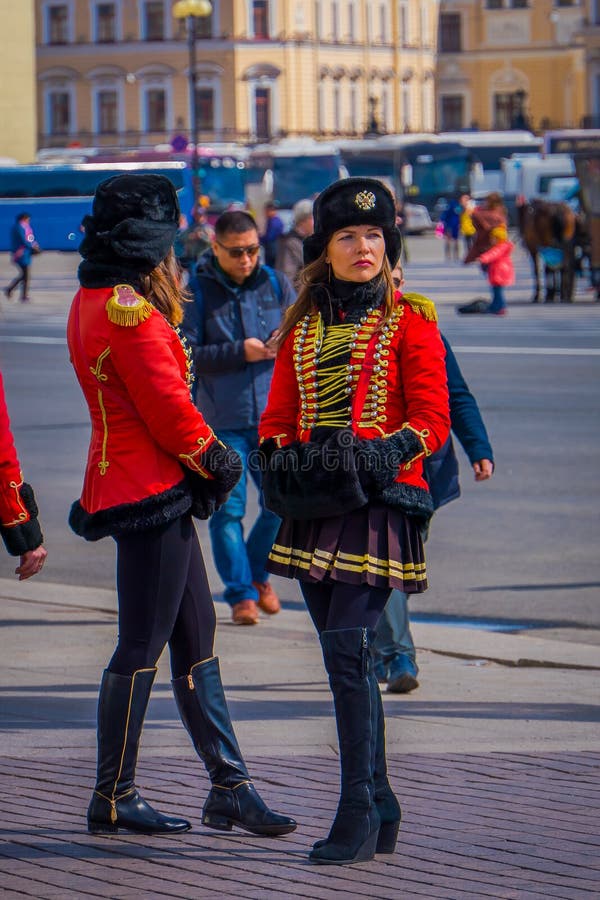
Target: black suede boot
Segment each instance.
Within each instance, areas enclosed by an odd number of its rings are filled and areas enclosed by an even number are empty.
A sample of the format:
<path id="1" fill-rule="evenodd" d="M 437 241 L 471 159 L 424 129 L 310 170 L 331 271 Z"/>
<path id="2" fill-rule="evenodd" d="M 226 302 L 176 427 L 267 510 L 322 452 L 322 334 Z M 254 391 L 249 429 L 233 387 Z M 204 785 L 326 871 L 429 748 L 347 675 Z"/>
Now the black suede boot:
<path id="1" fill-rule="evenodd" d="M 189 675 L 173 680 L 173 688 L 180 715 L 198 754 L 206 766 L 212 785 L 202 812 L 202 824 L 215 829 L 229 831 L 234 826 L 258 835 L 277 836 L 292 832 L 298 827 L 294 819 L 273 812 L 267 807 L 252 783 L 238 745 L 230 718 L 221 680 L 218 657 L 213 657 L 193 666 Z"/>
<path id="2" fill-rule="evenodd" d="M 394 853 L 401 819 L 401 808 L 388 780 L 385 744 L 385 718 L 380 689 L 375 674 L 371 670 L 369 677 L 372 696 L 373 726 L 375 739 L 373 776 L 374 784 L 374 799 L 380 818 L 380 827 L 376 849 L 376 853 Z"/>
<path id="3" fill-rule="evenodd" d="M 321 864 L 351 864 L 370 860 L 374 857 L 379 830 L 380 820 L 374 801 L 373 758 L 375 744 L 372 725 L 374 717 L 372 710 L 373 702 L 369 674 L 372 663 L 368 647 L 375 634 L 364 627 L 321 632 L 320 636 L 324 659 L 333 695 L 340 750 L 341 780 L 341 794 L 335 818 L 327 840 L 316 842 L 309 856 L 310 861 Z"/>
<path id="4" fill-rule="evenodd" d="M 156 669 L 137 670 L 132 676 L 123 676 L 105 670 L 101 683 L 98 707 L 98 752 L 97 781 L 87 814 L 89 832 L 97 833 L 116 833 L 121 828 L 144 834 L 167 834 L 185 832 L 192 827 L 186 819 L 166 816 L 153 809 L 138 793 L 134 781 L 138 750 L 145 715 Z"/>

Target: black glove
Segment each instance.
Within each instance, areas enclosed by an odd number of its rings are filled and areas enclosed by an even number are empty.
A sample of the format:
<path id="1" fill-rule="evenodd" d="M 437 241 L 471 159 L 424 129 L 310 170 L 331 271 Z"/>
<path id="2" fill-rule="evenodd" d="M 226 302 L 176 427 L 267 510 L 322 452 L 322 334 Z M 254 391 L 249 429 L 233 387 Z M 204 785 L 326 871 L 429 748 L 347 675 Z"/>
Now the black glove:
<path id="1" fill-rule="evenodd" d="M 43 542 L 43 537 L 37 517 L 38 510 L 32 486 L 24 482 L 20 488 L 20 497 L 31 518 L 26 522 L 12 526 L 0 526 L 0 531 L 8 552 L 11 556 L 20 556 L 31 550 L 37 549 Z"/>
<path id="2" fill-rule="evenodd" d="M 376 495 L 392 484 L 397 478 L 398 470 L 402 463 L 408 461 L 422 452 L 423 448 L 419 438 L 411 429 L 405 428 L 386 437 L 357 441 L 355 456 L 355 462 L 360 484 L 367 493 Z"/>

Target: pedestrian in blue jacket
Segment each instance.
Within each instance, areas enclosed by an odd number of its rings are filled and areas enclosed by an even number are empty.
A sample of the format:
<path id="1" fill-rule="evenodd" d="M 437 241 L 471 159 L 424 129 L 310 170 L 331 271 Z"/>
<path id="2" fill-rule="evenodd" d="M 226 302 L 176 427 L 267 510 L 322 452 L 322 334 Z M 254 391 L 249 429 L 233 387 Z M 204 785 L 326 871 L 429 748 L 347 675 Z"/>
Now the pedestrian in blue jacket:
<path id="1" fill-rule="evenodd" d="M 281 520 L 263 506 L 259 467 L 247 464 L 258 447 L 258 422 L 266 404 L 277 348 L 276 339 L 284 311 L 295 299 L 295 291 L 286 275 L 259 263 L 260 243 L 255 221 L 248 213 L 236 210 L 223 213 L 215 224 L 215 236 L 211 250 L 202 256 L 189 285 L 195 302 L 187 304 L 182 328 L 192 348 L 197 378 L 195 399 L 198 407 L 219 438 L 238 452 L 244 464 L 243 475 L 227 501 L 209 520 L 209 531 L 216 568 L 225 586 L 224 598 L 231 605 L 233 623 L 243 625 L 258 624 L 260 609 L 269 615 L 280 610 L 279 600 L 269 582 L 265 565 Z M 259 489 L 260 513 L 246 539 L 242 523 L 246 509 L 248 473 Z"/>
<path id="2" fill-rule="evenodd" d="M 11 260 L 20 270 L 19 274 L 9 285 L 4 288 L 5 297 L 10 298 L 13 291 L 20 285 L 21 289 L 21 301 L 26 302 L 30 299 L 28 294 L 29 272 L 33 254 L 41 252 L 36 240 L 30 222 L 30 213 L 22 212 L 17 217 L 10 231 Z"/>
<path id="3" fill-rule="evenodd" d="M 407 594 L 394 590 L 377 625 L 375 647 L 375 670 L 379 681 L 388 685 L 387 690 L 393 693 L 407 693 L 418 687 L 415 644 L 410 630 Z M 446 338 L 441 335 L 446 351 L 446 366 L 448 381 L 451 427 L 472 464 L 476 482 L 488 480 L 494 471 L 493 452 L 478 405 L 463 376 L 455 356 Z M 424 476 L 428 482 L 433 502 L 436 509 L 460 496 L 458 463 L 451 435 L 443 447 L 424 462 Z M 395 283 L 398 276 L 397 268 L 393 273 Z M 397 287 L 402 283 L 399 277 Z"/>

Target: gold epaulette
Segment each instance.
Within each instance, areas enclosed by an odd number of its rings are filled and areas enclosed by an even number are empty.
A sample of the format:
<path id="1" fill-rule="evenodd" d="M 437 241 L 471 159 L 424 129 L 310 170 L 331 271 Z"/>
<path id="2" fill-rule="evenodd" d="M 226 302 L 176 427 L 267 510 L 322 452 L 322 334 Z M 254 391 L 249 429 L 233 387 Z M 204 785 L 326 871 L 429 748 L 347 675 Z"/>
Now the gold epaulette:
<path id="1" fill-rule="evenodd" d="M 113 288 L 113 293 L 106 303 L 106 310 L 110 322 L 122 326 L 136 326 L 147 320 L 151 315 L 154 309 L 153 305 L 142 296 L 138 294 L 132 286 L 127 284 L 118 284 Z"/>
<path id="2" fill-rule="evenodd" d="M 413 310 L 427 320 L 437 322 L 438 318 L 437 312 L 434 303 L 429 299 L 423 295 L 416 293 L 404 293 L 401 300 L 408 302 Z"/>

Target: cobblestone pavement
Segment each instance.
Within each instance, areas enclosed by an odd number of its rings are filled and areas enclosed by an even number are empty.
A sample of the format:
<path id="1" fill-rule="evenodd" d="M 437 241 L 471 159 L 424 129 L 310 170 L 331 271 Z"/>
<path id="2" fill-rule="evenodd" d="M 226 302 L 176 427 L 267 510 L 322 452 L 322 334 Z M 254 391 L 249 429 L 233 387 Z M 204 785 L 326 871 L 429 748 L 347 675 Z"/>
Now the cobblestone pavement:
<path id="1" fill-rule="evenodd" d="M 0 889 L 4 899 L 21 897 L 184 898 L 329 898 L 340 893 L 345 897 L 498 898 L 594 898 L 600 895 L 600 753 L 435 754 L 393 755 L 390 761 L 391 778 L 406 808 L 396 854 L 354 867 L 317 867 L 307 862 L 306 851 L 312 841 L 325 834 L 337 801 L 337 761 L 320 757 L 294 757 L 278 761 L 252 759 L 253 768 L 261 771 L 260 787 L 269 804 L 298 817 L 299 831 L 282 839 L 261 839 L 238 832 L 224 835 L 199 826 L 199 802 L 209 786 L 204 775 L 190 778 L 194 760 L 155 758 L 139 767 L 139 782 L 158 807 L 190 816 L 195 829 L 183 835 L 160 839 L 122 834 L 111 838 L 92 837 L 85 832 L 83 815 L 93 774 L 89 759 L 67 756 L 38 759 L 3 758 L 0 764 L 2 787 L 0 798 Z"/>

